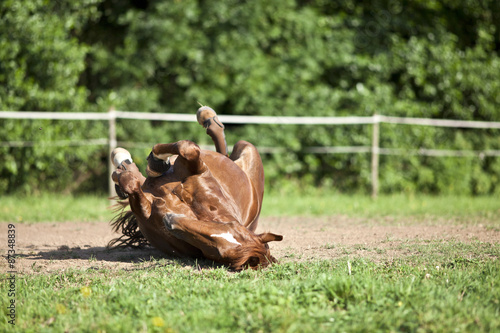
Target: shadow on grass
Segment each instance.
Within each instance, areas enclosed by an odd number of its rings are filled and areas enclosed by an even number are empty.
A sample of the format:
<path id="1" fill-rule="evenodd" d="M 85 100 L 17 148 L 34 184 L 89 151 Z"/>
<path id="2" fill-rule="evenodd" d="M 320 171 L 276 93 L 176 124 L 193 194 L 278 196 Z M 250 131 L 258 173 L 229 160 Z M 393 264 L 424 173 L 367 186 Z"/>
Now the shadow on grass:
<path id="1" fill-rule="evenodd" d="M 225 267 L 225 266 L 202 257 L 198 258 L 170 256 L 152 247 L 148 246 L 141 248 L 118 248 L 96 247 L 90 247 L 82 248 L 78 247 L 70 248 L 67 246 L 61 246 L 56 250 L 40 251 L 35 254 L 19 254 L 15 257 L 29 259 L 35 262 L 38 260 L 59 261 L 70 260 L 85 260 L 90 263 L 95 262 L 126 263 L 137 264 L 131 267 L 123 268 L 128 271 L 150 269 L 165 266 L 174 266 L 191 267 L 198 270 Z"/>

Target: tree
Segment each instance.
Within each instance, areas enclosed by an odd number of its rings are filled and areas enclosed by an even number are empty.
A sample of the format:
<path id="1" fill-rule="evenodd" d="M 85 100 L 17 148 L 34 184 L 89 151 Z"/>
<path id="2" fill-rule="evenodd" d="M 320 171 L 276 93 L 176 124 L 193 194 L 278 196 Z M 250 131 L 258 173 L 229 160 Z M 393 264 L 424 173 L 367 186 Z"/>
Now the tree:
<path id="1" fill-rule="evenodd" d="M 87 100 L 89 90 L 78 82 L 86 66 L 85 60 L 89 48 L 80 42 L 78 37 L 85 25 L 90 21 L 97 20 L 100 15 L 97 9 L 98 1 L 93 0 L 75 1 L 47 1 L 39 0 L 27 1 L 8 0 L 0 2 L 0 110 L 38 111 L 81 111 L 93 109 Z M 1 120 L 0 133 L 0 141 L 28 141 L 25 147 L 0 147 L 1 154 L 4 158 L 0 165 L 0 191 L 5 192 L 19 191 L 28 192 L 44 189 L 73 191 L 76 184 L 92 177 L 104 175 L 100 162 L 103 157 L 101 147 L 82 147 L 76 150 L 72 147 L 56 147 L 44 145 L 44 141 L 85 139 L 94 136 L 102 137 L 102 124 L 75 122 L 62 122 L 47 120 Z"/>
<path id="2" fill-rule="evenodd" d="M 211 105 L 221 114 L 338 116 L 383 114 L 401 116 L 475 120 L 499 120 L 500 72 L 500 6 L 497 0 L 449 0 L 305 1 L 301 0 L 251 1 L 223 0 L 212 2 L 197 0 L 137 0 L 126 2 L 117 0 L 85 1 L 75 4 L 65 0 L 56 3 L 35 0 L 23 2 L 6 1 L 0 5 L 2 42 L 0 53 L 0 107 L 16 110 L 106 110 L 112 105 L 121 110 L 181 113 L 193 112 L 199 103 Z M 368 155 L 313 155 L 304 153 L 304 147 L 370 145 L 370 128 L 362 126 L 349 127 L 257 126 L 228 126 L 228 143 L 244 138 L 260 146 L 285 146 L 287 153 L 263 156 L 269 186 L 279 188 L 285 183 L 296 182 L 304 186 L 334 186 L 343 191 L 367 189 L 370 184 Z M 384 192 L 411 191 L 488 194 L 499 190 L 498 181 L 500 166 L 499 158 L 467 159 L 387 156 L 381 159 L 381 187 Z M 382 125 L 381 145 L 388 148 L 499 149 L 498 131 L 475 131 Z M 187 138 L 202 143 L 210 142 L 196 124 L 167 124 L 147 121 L 127 122 L 118 122 L 119 141 L 164 143 Z M 105 160 L 103 150 L 89 148 L 89 152 L 82 155 L 79 174 L 92 169 L 87 188 L 104 181 L 97 165 L 86 165 L 93 155 Z M 78 138 L 88 131 L 90 137 L 99 137 L 94 125 L 79 125 L 77 130 L 54 124 L 53 139 L 71 135 Z M 29 156 L 26 148 L 24 154 L 0 165 L 5 185 L 19 180 L 19 158 Z M 70 172 L 71 177 L 51 182 L 58 189 L 76 174 Z M 132 151 L 139 156 L 148 154 L 143 148 Z M 48 164 L 37 171 L 50 173 Z M 144 168 L 145 159 L 139 158 L 138 163 Z M 15 135 L 27 132 L 24 128 Z"/>

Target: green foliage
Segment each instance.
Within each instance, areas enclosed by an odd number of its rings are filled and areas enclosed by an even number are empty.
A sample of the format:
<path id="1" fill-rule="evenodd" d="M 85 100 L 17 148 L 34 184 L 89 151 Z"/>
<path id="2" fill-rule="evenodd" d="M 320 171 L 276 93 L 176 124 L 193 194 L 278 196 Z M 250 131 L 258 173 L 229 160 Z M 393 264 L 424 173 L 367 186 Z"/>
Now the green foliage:
<path id="1" fill-rule="evenodd" d="M 0 3 L 0 110 L 43 111 L 82 111 L 92 108 L 88 101 L 88 89 L 79 83 L 80 77 L 86 66 L 85 59 L 89 48 L 77 39 L 89 21 L 96 20 L 100 15 L 97 9 L 98 1 L 92 0 L 78 1 L 7 1 Z M 74 141 L 108 137 L 103 124 L 92 122 L 39 120 L 1 120 L 0 121 L 0 141 L 27 141 L 26 146 L 0 147 L 0 154 L 2 158 L 0 165 L 0 192 L 20 192 L 27 193 L 42 190 L 62 191 L 66 193 L 74 191 L 84 183 L 80 190 L 94 191 L 100 182 L 107 178 L 107 171 L 103 168 L 105 157 L 102 147 L 94 146 L 67 147 L 64 143 L 59 142 L 59 146 L 53 146 L 55 141 Z"/>
<path id="2" fill-rule="evenodd" d="M 209 105 L 222 114 L 240 114 L 286 116 L 366 116 L 375 113 L 396 116 L 498 121 L 500 98 L 500 4 L 497 0 L 473 1 L 422 1 L 418 0 L 340 1 L 260 0 L 241 2 L 230 0 L 211 2 L 193 0 L 177 1 L 123 1 L 112 0 L 58 1 L 4 1 L 0 6 L 0 110 L 107 110 L 111 105 L 121 110 L 192 113 L 199 102 Z M 369 146 L 371 130 L 369 126 L 249 126 L 227 126 L 228 144 L 244 139 L 261 146 L 286 147 L 286 153 L 264 156 L 268 185 L 277 189 L 291 180 L 303 186 L 334 187 L 342 191 L 366 191 L 370 188 L 369 155 L 356 154 L 316 155 L 304 153 L 304 146 Z M 388 193 L 400 191 L 434 193 L 487 194 L 499 193 L 500 159 L 496 158 L 453 158 L 405 156 L 381 157 L 381 191 Z M 20 188 L 24 193 L 32 190 L 105 191 L 107 179 L 103 163 L 107 153 L 101 147 L 85 148 L 73 158 L 81 168 L 70 167 L 61 160 L 57 167 L 66 176 L 54 178 L 48 161 L 33 167 L 37 160 L 51 159 L 38 154 L 38 148 L 2 148 L 2 156 L 11 156 L 0 162 L 0 190 L 11 192 Z M 499 130 L 469 130 L 383 125 L 381 129 L 381 145 L 386 148 L 471 150 L 500 149 Z M 119 121 L 119 141 L 151 144 L 187 138 L 206 145 L 208 139 L 196 124 Z M 104 138 L 105 129 L 94 123 L 82 123 L 68 131 L 65 122 L 49 125 L 58 128 L 56 137 L 48 135 L 42 139 Z M 30 125 L 17 121 L 1 121 L 0 141 L 29 140 Z M 47 153 L 71 156 L 78 149 L 58 147 Z M 25 173 L 45 174 L 45 181 L 37 182 Z M 87 179 L 74 186 L 67 183 L 84 173 Z M 137 151 L 139 159 L 148 152 Z"/>
<path id="3" fill-rule="evenodd" d="M 69 1 L 45 1 L 41 0 L 19 1 L 5 0 L 0 6 L 0 12 L 2 19 L 0 23 L 0 109 L 5 110 L 23 110 L 27 111 L 60 110 L 84 110 L 88 107 L 87 102 L 87 89 L 78 83 L 81 74 L 85 68 L 85 57 L 88 49 L 76 38 L 89 20 L 96 19 L 99 15 L 96 9 L 97 1 L 93 0 L 80 1 L 76 3 Z"/>

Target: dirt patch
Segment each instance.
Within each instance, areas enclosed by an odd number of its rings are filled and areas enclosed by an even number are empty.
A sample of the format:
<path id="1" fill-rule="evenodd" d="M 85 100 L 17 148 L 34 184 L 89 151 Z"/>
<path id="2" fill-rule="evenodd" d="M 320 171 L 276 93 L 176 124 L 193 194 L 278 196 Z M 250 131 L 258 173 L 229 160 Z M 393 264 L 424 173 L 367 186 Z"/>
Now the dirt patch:
<path id="1" fill-rule="evenodd" d="M 365 257 L 375 260 L 389 260 L 414 254 L 403 244 L 422 244 L 435 241 L 471 243 L 479 241 L 488 244 L 500 244 L 500 228 L 480 225 L 469 226 L 444 220 L 435 221 L 431 224 L 417 223 L 409 219 L 398 219 L 397 224 L 384 222 L 343 217 L 311 218 L 267 218 L 261 219 L 258 231 L 269 231 L 284 235 L 284 241 L 271 243 L 271 253 L 283 262 L 292 261 L 323 259 L 334 259 L 346 256 Z M 107 243 L 117 236 L 106 222 L 94 223 L 60 223 L 16 224 L 16 264 L 15 268 L 18 273 L 43 273 L 73 268 L 90 269 L 140 269 L 161 259 L 168 257 L 153 248 L 141 249 L 116 249 L 110 250 L 106 248 Z M 5 272 L 9 270 L 6 259 L 0 262 L 0 271 Z M 0 235 L 6 235 L 8 223 L 0 223 Z M 186 265 L 192 265 L 196 262 L 187 260 L 179 263 Z M 2 246 L 1 251 L 2 256 L 6 255 L 7 246 Z M 3 243 L 7 245 L 6 236 Z"/>

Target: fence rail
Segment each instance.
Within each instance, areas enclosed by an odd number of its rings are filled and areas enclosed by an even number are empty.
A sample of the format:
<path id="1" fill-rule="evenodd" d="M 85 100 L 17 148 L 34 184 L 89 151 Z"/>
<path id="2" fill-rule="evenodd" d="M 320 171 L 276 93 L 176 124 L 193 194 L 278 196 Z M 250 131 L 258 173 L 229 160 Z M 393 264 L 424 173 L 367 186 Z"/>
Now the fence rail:
<path id="1" fill-rule="evenodd" d="M 485 150 L 481 151 L 457 150 L 415 149 L 411 150 L 394 148 L 379 148 L 380 123 L 423 126 L 481 129 L 500 129 L 500 122 L 471 121 L 440 119 L 395 117 L 376 114 L 372 116 L 360 117 L 307 117 L 219 115 L 219 119 L 224 123 L 231 124 L 266 124 L 301 125 L 373 125 L 372 146 L 328 147 L 304 147 L 305 152 L 321 154 L 354 153 L 372 153 L 372 195 L 377 197 L 378 189 L 378 173 L 379 155 L 401 155 L 405 154 L 429 156 L 452 156 L 457 157 L 476 156 L 480 157 L 491 156 L 500 156 L 500 150 Z M 109 125 L 108 139 L 94 139 L 82 141 L 62 140 L 45 142 L 42 144 L 58 146 L 108 145 L 110 153 L 117 146 L 116 129 L 116 119 L 192 122 L 197 120 L 194 114 L 158 113 L 151 113 L 124 111 L 117 111 L 112 108 L 107 112 L 64 112 L 0 111 L 0 119 L 42 119 L 65 120 L 101 120 L 108 121 Z M 0 143 L 0 147 L 25 147 L 40 144 L 30 141 L 9 141 Z M 285 151 L 285 147 L 257 147 L 261 153 L 277 153 Z M 140 143 L 120 142 L 120 145 L 139 147 L 149 147 L 152 143 Z M 114 185 L 109 177 L 110 181 L 109 186 L 110 195 L 114 195 Z M 114 169 L 108 158 L 109 173 Z"/>
<path id="2" fill-rule="evenodd" d="M 500 129 L 500 122 L 474 121 L 457 120 L 422 118 L 416 118 L 396 117 L 380 115 L 375 114 L 371 116 L 327 117 L 302 117 L 280 116 L 254 116 L 232 115 L 219 115 L 219 119 L 223 122 L 230 124 L 285 124 L 308 125 L 343 125 L 366 124 L 384 123 L 414 125 L 441 127 L 466 128 Z M 24 111 L 0 111 L 0 119 L 43 119 L 66 120 L 97 120 L 126 119 L 168 121 L 191 122 L 196 120 L 194 114 L 162 113 L 152 113 L 125 111 L 117 111 L 112 109 L 108 112 L 46 112 Z"/>

